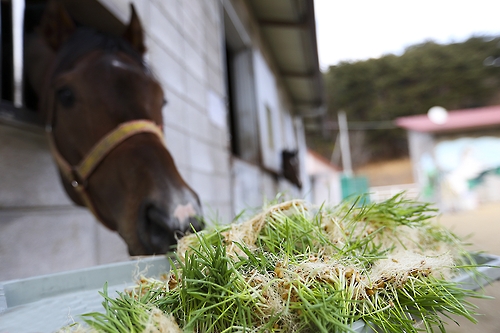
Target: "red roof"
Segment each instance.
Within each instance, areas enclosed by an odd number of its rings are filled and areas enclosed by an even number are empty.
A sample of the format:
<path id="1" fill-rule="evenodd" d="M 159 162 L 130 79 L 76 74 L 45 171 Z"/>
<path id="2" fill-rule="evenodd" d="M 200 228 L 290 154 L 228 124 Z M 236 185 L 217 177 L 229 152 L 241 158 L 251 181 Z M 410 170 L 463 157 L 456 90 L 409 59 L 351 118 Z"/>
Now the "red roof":
<path id="1" fill-rule="evenodd" d="M 342 169 L 338 166 L 334 164 L 317 152 L 313 150 L 309 149 L 307 149 L 308 154 L 326 167 L 335 171 L 340 172 Z"/>
<path id="2" fill-rule="evenodd" d="M 426 114 L 396 118 L 395 122 L 397 126 L 413 131 L 422 132 L 437 132 L 459 130 L 488 127 L 500 125 L 500 105 L 477 108 L 475 108 L 449 111 L 447 121 L 442 124 L 437 124 L 431 121 Z"/>

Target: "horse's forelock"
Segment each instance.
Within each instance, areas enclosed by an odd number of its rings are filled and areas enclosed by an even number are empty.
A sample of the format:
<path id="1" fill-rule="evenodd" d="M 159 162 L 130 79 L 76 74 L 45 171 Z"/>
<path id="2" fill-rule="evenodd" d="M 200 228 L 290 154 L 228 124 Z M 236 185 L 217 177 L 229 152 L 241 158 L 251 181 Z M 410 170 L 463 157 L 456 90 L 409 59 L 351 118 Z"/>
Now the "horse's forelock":
<path id="1" fill-rule="evenodd" d="M 62 47 L 58 53 L 55 63 L 55 67 L 52 76 L 56 75 L 72 68 L 80 58 L 93 51 L 97 50 L 101 50 L 107 53 L 114 53 L 123 52 L 133 59 L 143 68 L 145 72 L 150 72 L 149 71 L 143 60 L 141 55 L 126 41 L 122 38 L 102 33 L 89 28 L 78 28 L 75 32 Z"/>

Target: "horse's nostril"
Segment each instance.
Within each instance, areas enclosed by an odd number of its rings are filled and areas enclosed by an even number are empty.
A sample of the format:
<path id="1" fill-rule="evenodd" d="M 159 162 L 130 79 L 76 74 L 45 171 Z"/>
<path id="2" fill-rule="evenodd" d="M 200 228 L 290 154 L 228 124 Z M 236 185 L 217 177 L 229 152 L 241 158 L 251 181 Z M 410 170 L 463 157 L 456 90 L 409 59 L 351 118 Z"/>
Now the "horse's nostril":
<path id="1" fill-rule="evenodd" d="M 142 227 L 140 231 L 140 237 L 144 246 L 147 248 L 150 254 L 159 253 L 165 253 L 171 250 L 172 245 L 176 244 L 176 238 L 175 234 L 176 230 L 175 225 L 172 225 L 166 213 L 161 209 L 154 205 L 150 205 L 145 208 L 144 213 Z"/>
<path id="2" fill-rule="evenodd" d="M 172 250 L 172 246 L 176 244 L 178 239 L 184 236 L 186 232 L 198 231 L 204 229 L 204 223 L 199 217 L 195 216 L 186 217 L 182 222 L 175 213 L 174 216 L 169 215 L 166 211 L 157 205 L 149 203 L 143 206 L 143 208 L 139 232 L 141 241 L 150 253 L 165 253 Z"/>
<path id="3" fill-rule="evenodd" d="M 151 222 L 155 224 L 161 225 L 165 223 L 166 221 L 166 216 L 160 209 L 153 205 L 152 205 L 147 208 L 146 209 L 146 219 Z"/>

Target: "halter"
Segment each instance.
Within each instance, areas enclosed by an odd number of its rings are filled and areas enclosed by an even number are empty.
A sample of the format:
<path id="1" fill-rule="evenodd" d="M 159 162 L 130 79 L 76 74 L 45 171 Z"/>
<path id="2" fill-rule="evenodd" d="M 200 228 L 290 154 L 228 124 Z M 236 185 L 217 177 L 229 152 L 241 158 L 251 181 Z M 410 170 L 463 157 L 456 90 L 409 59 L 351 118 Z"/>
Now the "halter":
<path id="1" fill-rule="evenodd" d="M 163 142 L 163 133 L 160 127 L 152 121 L 148 120 L 134 120 L 123 123 L 102 138 L 94 145 L 85 157 L 81 160 L 79 164 L 74 166 L 67 162 L 57 148 L 52 131 L 52 124 L 46 125 L 46 131 L 48 135 L 50 148 L 55 161 L 64 177 L 76 191 L 85 205 L 101 223 L 111 228 L 98 212 L 88 192 L 87 186 L 89 178 L 97 167 L 112 150 L 128 138 L 137 134 L 146 133 L 151 133 L 156 135 Z"/>
<path id="2" fill-rule="evenodd" d="M 46 105 L 46 125 L 45 130 L 47 134 L 50 148 L 55 161 L 63 178 L 69 182 L 83 203 L 101 223 L 112 229 L 112 225 L 106 222 L 102 215 L 98 212 L 92 199 L 88 191 L 88 180 L 99 165 L 108 155 L 113 149 L 132 136 L 143 133 L 149 133 L 153 134 L 160 139 L 160 141 L 164 146 L 164 138 L 161 126 L 151 120 L 145 119 L 139 119 L 123 122 L 110 132 L 102 137 L 86 154 L 77 165 L 71 165 L 61 153 L 56 144 L 53 132 L 53 128 L 55 123 L 55 105 L 53 92 L 49 88 L 49 93 L 45 95 L 47 99 L 41 102 Z M 52 74 L 55 70 L 55 62 L 47 72 Z M 52 86 L 50 75 L 46 77 L 48 87 Z"/>

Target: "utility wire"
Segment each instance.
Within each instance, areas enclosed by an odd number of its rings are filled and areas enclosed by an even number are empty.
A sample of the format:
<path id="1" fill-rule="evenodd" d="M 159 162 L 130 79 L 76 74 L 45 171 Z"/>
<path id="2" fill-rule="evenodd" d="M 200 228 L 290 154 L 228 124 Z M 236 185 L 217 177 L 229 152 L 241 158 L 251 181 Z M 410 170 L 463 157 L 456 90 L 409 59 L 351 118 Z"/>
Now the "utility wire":
<path id="1" fill-rule="evenodd" d="M 400 128 L 392 121 L 354 121 L 347 123 L 348 130 L 374 130 L 389 129 L 393 129 Z M 340 128 L 338 122 L 331 121 L 324 124 L 324 129 L 329 130 L 339 130 Z"/>

